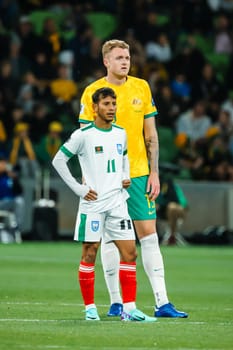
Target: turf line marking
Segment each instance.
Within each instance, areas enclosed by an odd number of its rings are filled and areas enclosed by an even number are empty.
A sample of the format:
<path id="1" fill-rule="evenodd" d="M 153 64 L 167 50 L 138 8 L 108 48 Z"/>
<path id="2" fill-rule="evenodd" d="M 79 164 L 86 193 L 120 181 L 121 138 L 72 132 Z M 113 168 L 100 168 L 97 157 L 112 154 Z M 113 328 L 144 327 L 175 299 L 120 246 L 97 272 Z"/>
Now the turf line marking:
<path id="1" fill-rule="evenodd" d="M 77 260 L 73 259 L 60 259 L 51 257 L 51 258 L 46 257 L 42 257 L 24 256 L 2 256 L 1 258 L 0 256 L 0 261 L 4 261 L 8 260 L 13 261 L 20 261 L 25 262 L 23 261 L 31 262 L 48 263 L 48 262 L 53 263 L 63 263 L 61 264 L 68 263 L 77 263 Z"/>
<path id="2" fill-rule="evenodd" d="M 49 349 L 58 349 L 63 348 L 61 349 L 66 349 L 70 348 L 69 346 L 55 345 L 32 345 L 34 346 L 30 345 L 25 345 L 26 344 L 22 345 L 18 345 L 19 348 L 39 348 L 46 349 L 44 348 Z"/>
<path id="3" fill-rule="evenodd" d="M 1 320 L 0 318 L 0 322 L 12 322 L 39 323 L 55 323 L 74 322 L 78 322 L 83 321 L 87 322 L 83 319 L 82 320 L 78 319 L 31 319 L 27 319 L 7 318 L 2 318 Z M 205 325 L 209 324 L 209 322 L 201 321 L 187 321 L 189 322 L 185 322 L 185 325 L 192 325 L 190 326 L 197 325 Z M 232 322 L 216 322 L 218 323 L 214 323 L 214 325 L 221 326 L 228 326 L 232 327 Z M 174 322 L 170 321 L 167 321 L 166 324 L 173 324 L 180 325 L 180 324 L 184 325 L 183 321 L 178 321 L 174 320 Z M 116 320 L 103 320 L 104 323 L 118 323 L 119 325 L 120 320 L 118 319 Z M 135 324 L 142 324 L 139 322 L 135 322 Z M 159 319 L 158 322 L 159 324 Z"/>
<path id="4" fill-rule="evenodd" d="M 18 301 L 20 302 L 9 301 L 3 302 L 5 301 L 0 301 L 0 305 L 24 305 L 43 305 L 47 306 L 47 305 L 65 306 L 69 306 L 74 307 L 72 306 L 84 307 L 83 304 L 79 303 L 53 303 L 53 304 L 46 302 L 24 302 Z M 199 310 L 202 311 L 209 311 L 214 310 L 212 311 L 216 312 L 216 308 L 201 307 L 197 309 Z M 232 312 L 233 310 L 233 308 L 225 307 L 227 308 L 222 308 L 220 309 L 224 311 L 228 311 Z M 109 306 L 109 304 L 98 304 L 98 307 L 104 307 L 108 308 Z M 144 309 L 153 309 L 154 306 L 143 306 Z M 196 310 L 196 309 L 191 307 L 188 307 L 189 311 Z"/>

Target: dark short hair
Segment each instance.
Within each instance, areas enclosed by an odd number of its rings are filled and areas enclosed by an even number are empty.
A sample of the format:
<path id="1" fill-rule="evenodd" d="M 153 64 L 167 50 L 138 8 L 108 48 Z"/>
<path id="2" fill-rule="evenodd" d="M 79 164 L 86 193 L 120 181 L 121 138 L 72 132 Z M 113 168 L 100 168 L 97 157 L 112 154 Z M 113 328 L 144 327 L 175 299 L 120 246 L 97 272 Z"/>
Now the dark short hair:
<path id="1" fill-rule="evenodd" d="M 116 95 L 113 89 L 106 87 L 102 87 L 104 88 L 97 89 L 92 96 L 92 100 L 95 104 L 99 102 L 100 100 L 101 99 L 105 98 L 109 96 L 113 98 L 114 99 L 116 99 Z"/>

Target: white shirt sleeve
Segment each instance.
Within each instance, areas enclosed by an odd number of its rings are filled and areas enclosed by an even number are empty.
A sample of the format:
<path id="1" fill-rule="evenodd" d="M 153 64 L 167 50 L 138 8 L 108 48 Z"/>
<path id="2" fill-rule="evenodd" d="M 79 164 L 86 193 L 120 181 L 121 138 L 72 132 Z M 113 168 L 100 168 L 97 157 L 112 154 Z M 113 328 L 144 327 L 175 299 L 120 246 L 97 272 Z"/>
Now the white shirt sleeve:
<path id="1" fill-rule="evenodd" d="M 74 193 L 80 197 L 84 198 L 89 191 L 89 187 L 86 185 L 80 184 L 72 175 L 67 164 L 67 163 L 70 158 L 66 155 L 60 150 L 59 150 L 53 159 L 52 164 L 65 183 L 69 186 Z"/>

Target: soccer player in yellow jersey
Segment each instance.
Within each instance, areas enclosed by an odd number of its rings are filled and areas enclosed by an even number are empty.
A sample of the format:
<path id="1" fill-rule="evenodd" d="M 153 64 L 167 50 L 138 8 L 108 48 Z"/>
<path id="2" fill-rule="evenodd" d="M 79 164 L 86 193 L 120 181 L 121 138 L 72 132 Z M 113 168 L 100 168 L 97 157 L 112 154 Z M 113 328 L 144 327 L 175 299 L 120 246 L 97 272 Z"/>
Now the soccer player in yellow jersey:
<path id="1" fill-rule="evenodd" d="M 94 113 L 92 105 L 92 94 L 100 87 L 111 87 L 117 95 L 117 110 L 115 123 L 122 127 L 126 130 L 128 139 L 128 154 L 130 165 L 131 186 L 127 189 L 130 196 L 128 202 L 129 214 L 133 220 L 140 243 L 143 266 L 151 284 L 155 299 L 155 317 L 188 317 L 187 313 L 176 310 L 174 306 L 168 300 L 165 283 L 163 259 L 160 251 L 156 227 L 156 217 L 155 202 L 160 190 L 158 167 L 159 148 L 157 132 L 154 118 L 157 114 L 157 110 L 153 101 L 149 85 L 145 80 L 127 75 L 130 68 L 130 57 L 129 46 L 126 42 L 118 40 L 111 40 L 104 43 L 102 48 L 103 62 L 107 70 L 107 75 L 91 84 L 85 89 L 81 99 L 81 107 L 79 121 L 82 125 L 93 120 Z M 111 301 L 111 305 L 108 314 L 110 316 L 118 316 L 122 310 L 122 301 L 119 289 L 119 254 L 113 243 L 103 244 L 101 246 L 101 255 L 105 278 Z"/>

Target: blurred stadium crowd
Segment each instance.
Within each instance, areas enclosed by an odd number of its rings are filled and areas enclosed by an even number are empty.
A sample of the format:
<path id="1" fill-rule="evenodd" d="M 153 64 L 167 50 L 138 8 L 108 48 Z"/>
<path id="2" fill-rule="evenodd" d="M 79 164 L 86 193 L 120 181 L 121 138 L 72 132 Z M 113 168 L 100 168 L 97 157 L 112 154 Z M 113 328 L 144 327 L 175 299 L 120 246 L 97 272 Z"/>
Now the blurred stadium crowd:
<path id="1" fill-rule="evenodd" d="M 20 176 L 34 176 L 37 169 L 47 167 L 56 152 L 71 131 L 78 127 L 77 116 L 79 109 L 80 97 L 85 86 L 105 74 L 101 54 L 101 46 L 104 41 L 113 38 L 125 40 L 130 46 L 132 62 L 130 74 L 146 79 L 150 85 L 159 114 L 157 121 L 160 143 L 160 161 L 178 164 L 181 170 L 179 174 L 180 178 L 194 180 L 233 181 L 233 0 L 162 0 L 158 1 L 142 0 L 51 1 L 35 0 L 28 1 L 0 0 L 0 154 Z"/>

